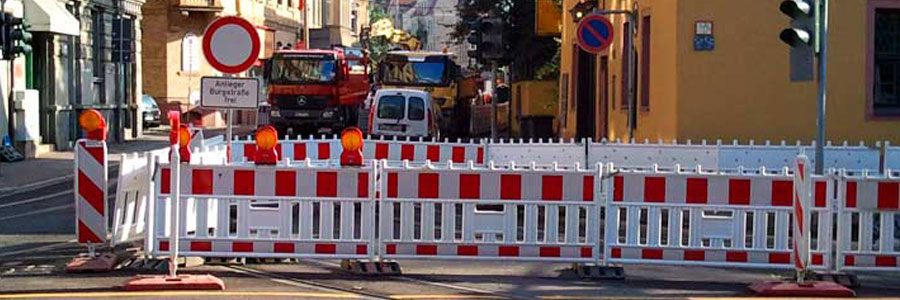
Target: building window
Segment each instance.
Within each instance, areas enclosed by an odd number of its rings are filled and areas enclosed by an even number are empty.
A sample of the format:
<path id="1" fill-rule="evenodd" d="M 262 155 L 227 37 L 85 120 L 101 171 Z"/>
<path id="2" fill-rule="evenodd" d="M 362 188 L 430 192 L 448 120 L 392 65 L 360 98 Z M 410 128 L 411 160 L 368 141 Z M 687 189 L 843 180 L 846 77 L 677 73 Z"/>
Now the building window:
<path id="1" fill-rule="evenodd" d="M 103 60 L 102 62 L 103 54 L 104 32 L 103 15 L 103 11 L 98 9 L 93 9 L 90 11 L 91 15 L 91 37 L 93 73 L 94 77 L 103 77 L 104 75 Z"/>
<path id="2" fill-rule="evenodd" d="M 182 40 L 182 57 L 181 68 L 182 72 L 198 72 L 200 63 L 200 40 L 198 36 L 192 33 L 187 33 Z"/>
<path id="3" fill-rule="evenodd" d="M 900 116 L 900 8 L 892 8 L 890 9 L 876 9 L 874 27 L 874 57 L 873 92 L 872 110 L 876 116 Z"/>
<path id="4" fill-rule="evenodd" d="M 644 16 L 641 25 L 641 40 L 642 44 L 641 51 L 641 63 L 640 76 L 641 80 L 640 84 L 641 102 L 641 108 L 647 110 L 650 108 L 650 83 L 651 49 L 651 16 Z"/>
<path id="5" fill-rule="evenodd" d="M 330 15 L 331 0 L 322 0 L 322 26 L 326 26 L 329 25 Z"/>
<path id="6" fill-rule="evenodd" d="M 351 11 L 351 16 L 350 21 L 351 25 L 351 30 L 353 33 L 357 33 L 358 23 L 358 11 L 355 9 Z"/>

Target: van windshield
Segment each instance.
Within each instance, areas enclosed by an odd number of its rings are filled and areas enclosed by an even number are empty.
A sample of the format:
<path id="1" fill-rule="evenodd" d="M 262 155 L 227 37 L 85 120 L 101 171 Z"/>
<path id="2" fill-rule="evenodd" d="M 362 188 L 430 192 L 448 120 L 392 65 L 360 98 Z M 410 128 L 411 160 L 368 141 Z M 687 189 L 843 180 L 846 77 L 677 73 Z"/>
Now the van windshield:
<path id="1" fill-rule="evenodd" d="M 405 99 L 403 96 L 397 96 L 395 95 L 391 96 L 382 96 L 378 102 L 377 117 L 381 119 L 392 119 L 399 120 L 404 118 L 406 106 Z"/>

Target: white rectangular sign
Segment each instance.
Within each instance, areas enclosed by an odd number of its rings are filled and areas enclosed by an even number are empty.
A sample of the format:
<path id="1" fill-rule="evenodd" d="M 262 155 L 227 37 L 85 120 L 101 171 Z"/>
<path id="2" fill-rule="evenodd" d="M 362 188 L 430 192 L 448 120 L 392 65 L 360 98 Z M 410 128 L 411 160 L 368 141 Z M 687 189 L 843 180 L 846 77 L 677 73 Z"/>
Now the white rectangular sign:
<path id="1" fill-rule="evenodd" d="M 201 92 L 200 103 L 201 107 L 237 109 L 258 109 L 259 100 L 259 80 L 255 78 L 239 78 L 217 77 L 203 77 L 201 81 Z"/>

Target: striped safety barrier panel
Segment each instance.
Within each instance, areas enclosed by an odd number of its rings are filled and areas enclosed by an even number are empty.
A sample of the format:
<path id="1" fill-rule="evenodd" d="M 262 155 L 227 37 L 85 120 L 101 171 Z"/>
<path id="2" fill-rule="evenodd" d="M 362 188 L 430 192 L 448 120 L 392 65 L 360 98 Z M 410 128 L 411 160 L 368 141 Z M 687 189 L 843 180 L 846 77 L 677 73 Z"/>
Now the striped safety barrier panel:
<path id="1" fill-rule="evenodd" d="M 782 175 L 742 175 L 715 173 L 649 172 L 621 172 L 612 178 L 613 192 L 606 217 L 606 249 L 610 262 L 780 268 L 794 268 L 790 241 L 793 193 L 793 182 L 786 169 Z M 813 223 L 811 268 L 824 268 L 828 261 L 831 222 L 829 205 L 834 196 L 833 189 L 834 181 L 823 177 L 814 177 L 814 204 L 809 214 Z"/>
<path id="2" fill-rule="evenodd" d="M 843 194 L 839 206 L 837 249 L 837 266 L 838 270 L 900 271 L 900 175 L 893 172 L 888 172 L 888 176 L 881 175 L 875 176 L 864 174 L 857 176 L 845 176 L 840 189 Z"/>
<path id="3" fill-rule="evenodd" d="M 380 216 L 381 257 L 390 259 L 410 258 L 527 260 L 579 262 L 597 262 L 600 258 L 598 229 L 600 218 L 600 204 L 595 187 L 600 174 L 597 170 L 547 170 L 497 169 L 473 167 L 455 168 L 451 165 L 438 167 L 429 164 L 421 167 L 393 167 L 383 165 L 381 187 L 384 197 L 379 199 Z"/>
<path id="4" fill-rule="evenodd" d="M 78 243 L 92 246 L 107 243 L 108 222 L 108 207 L 107 198 L 108 190 L 107 147 L 104 141 L 82 139 L 77 141 L 75 152 L 75 186 L 76 230 Z"/>
<path id="5" fill-rule="evenodd" d="M 189 256 L 218 257 L 302 258 L 307 257 L 352 258 L 372 258 L 374 254 L 375 228 L 374 167 L 353 168 L 303 167 L 204 166 L 184 165 L 179 175 L 182 193 L 179 238 L 179 253 Z M 173 175 L 169 167 L 162 166 L 158 175 L 158 196 L 150 213 L 155 220 L 153 254 L 165 254 L 169 252 L 168 227 L 172 219 L 171 183 Z"/>

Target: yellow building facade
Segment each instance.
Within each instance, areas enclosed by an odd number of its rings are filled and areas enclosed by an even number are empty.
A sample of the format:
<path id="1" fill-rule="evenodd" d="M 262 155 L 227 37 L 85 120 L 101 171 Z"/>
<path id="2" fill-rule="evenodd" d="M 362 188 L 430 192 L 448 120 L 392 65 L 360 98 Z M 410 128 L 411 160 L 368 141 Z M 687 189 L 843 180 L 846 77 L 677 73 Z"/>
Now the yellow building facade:
<path id="1" fill-rule="evenodd" d="M 778 39 L 779 32 L 789 25 L 789 19 L 778 10 L 781 0 L 597 0 L 599 9 L 637 10 L 638 20 L 633 41 L 638 63 L 635 88 L 638 105 L 636 139 L 695 140 L 814 140 L 816 131 L 816 82 L 795 83 L 789 80 L 789 47 Z M 900 64 L 900 43 L 892 42 L 900 25 L 900 0 L 866 0 L 832 1 L 829 43 L 827 122 L 827 139 L 835 141 L 889 141 L 900 144 L 900 95 Z M 576 24 L 570 11 L 580 1 L 564 0 L 563 4 L 562 57 L 560 77 L 559 134 L 563 137 L 584 137 L 618 139 L 629 139 L 627 106 L 624 77 L 629 75 L 623 64 L 625 15 L 609 16 L 615 28 L 612 46 L 605 52 L 595 55 L 585 53 L 577 45 Z M 706 51 L 695 49 L 695 37 L 710 28 L 697 26 L 711 24 L 714 47 Z"/>

